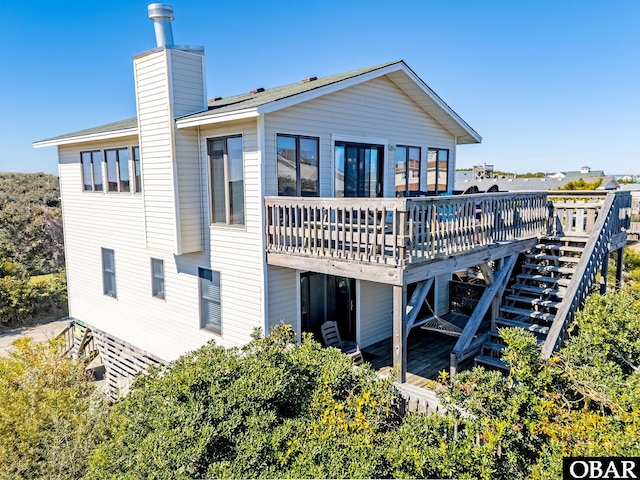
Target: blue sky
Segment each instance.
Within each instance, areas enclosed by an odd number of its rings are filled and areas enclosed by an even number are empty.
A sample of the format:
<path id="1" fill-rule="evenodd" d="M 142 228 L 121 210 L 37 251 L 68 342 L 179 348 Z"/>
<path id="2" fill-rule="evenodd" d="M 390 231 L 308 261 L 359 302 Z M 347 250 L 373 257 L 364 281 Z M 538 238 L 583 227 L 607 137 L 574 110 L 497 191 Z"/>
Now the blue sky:
<path id="1" fill-rule="evenodd" d="M 484 162 L 514 172 L 575 170 L 586 164 L 609 174 L 640 173 L 640 0 L 495 1 L 491 0 L 352 0 L 296 1 L 265 0 L 167 1 L 176 11 L 173 26 L 175 44 L 204 45 L 207 59 L 208 97 L 225 96 L 295 82 L 310 76 L 322 76 L 395 60 L 402 59 L 484 138 L 482 144 L 458 147 L 458 168 Z M 0 171 L 57 172 L 56 148 L 32 149 L 31 142 L 135 116 L 132 56 L 155 46 L 153 27 L 147 16 L 147 0 L 109 1 L 1 1 L 0 24 L 3 40 L 0 44 Z"/>

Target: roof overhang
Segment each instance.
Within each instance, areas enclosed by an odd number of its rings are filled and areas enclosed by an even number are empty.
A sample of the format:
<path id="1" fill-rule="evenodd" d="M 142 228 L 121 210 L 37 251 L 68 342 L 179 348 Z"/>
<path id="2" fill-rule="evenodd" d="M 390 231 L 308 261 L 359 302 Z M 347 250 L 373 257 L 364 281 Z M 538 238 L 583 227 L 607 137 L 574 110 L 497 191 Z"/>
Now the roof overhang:
<path id="1" fill-rule="evenodd" d="M 218 113 L 214 110 L 210 111 L 210 114 L 200 114 L 196 117 L 191 118 L 187 117 L 177 119 L 175 122 L 178 129 L 195 127 L 199 126 L 233 121 L 254 118 L 260 115 L 257 108 L 248 108 L 250 109 L 239 110 L 231 112 Z"/>
<path id="2" fill-rule="evenodd" d="M 62 138 L 54 138 L 35 142 L 31 145 L 35 148 L 83 143 L 98 141 L 109 139 L 114 139 L 133 136 L 138 136 L 138 126 L 129 128 L 111 131 L 89 134 L 82 134 L 75 136 L 65 136 Z"/>

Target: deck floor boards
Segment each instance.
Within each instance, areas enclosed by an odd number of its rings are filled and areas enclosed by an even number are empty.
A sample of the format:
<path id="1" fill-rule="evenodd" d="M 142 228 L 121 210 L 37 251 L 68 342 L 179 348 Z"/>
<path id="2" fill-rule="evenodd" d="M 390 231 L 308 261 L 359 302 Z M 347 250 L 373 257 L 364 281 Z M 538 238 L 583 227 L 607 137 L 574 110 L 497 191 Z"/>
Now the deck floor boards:
<path id="1" fill-rule="evenodd" d="M 425 387 L 429 380 L 436 380 L 440 371 L 449 372 L 450 360 L 450 354 L 458 339 L 457 337 L 448 336 L 438 332 L 422 330 L 419 326 L 410 331 L 408 339 L 407 383 L 420 387 Z M 392 369 L 392 338 L 390 337 L 363 349 L 364 361 L 370 363 L 373 369 L 383 374 L 389 374 Z M 442 316 L 442 318 L 460 327 L 464 327 L 468 319 L 467 315 L 456 313 L 451 313 Z M 461 365 L 460 369 L 470 368 L 473 364 L 473 360 L 469 360 Z"/>

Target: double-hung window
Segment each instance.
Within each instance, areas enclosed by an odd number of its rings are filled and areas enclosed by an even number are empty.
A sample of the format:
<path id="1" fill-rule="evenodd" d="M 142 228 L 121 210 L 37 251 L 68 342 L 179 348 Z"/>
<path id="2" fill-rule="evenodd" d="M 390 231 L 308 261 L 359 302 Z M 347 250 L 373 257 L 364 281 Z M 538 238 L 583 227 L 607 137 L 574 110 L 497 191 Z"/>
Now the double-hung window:
<path id="1" fill-rule="evenodd" d="M 199 285 L 200 295 L 200 305 L 201 327 L 217 334 L 221 335 L 222 331 L 221 306 L 220 281 L 220 273 L 212 270 L 202 268 L 198 268 Z"/>
<path id="2" fill-rule="evenodd" d="M 447 192 L 449 160 L 449 149 L 443 149 L 431 148 L 428 150 L 427 167 L 427 190 L 431 193 L 439 194 Z"/>
<path id="3" fill-rule="evenodd" d="M 152 291 L 152 296 L 157 298 L 164 299 L 165 297 L 165 280 L 164 265 L 164 261 L 160 259 L 151 258 Z"/>
<path id="4" fill-rule="evenodd" d="M 133 172 L 132 172 L 134 191 L 136 193 L 141 193 L 142 191 L 141 177 L 140 154 L 140 149 L 137 145 L 132 148 L 133 159 L 132 164 Z"/>
<path id="5" fill-rule="evenodd" d="M 82 174 L 83 180 L 83 191 L 103 191 L 101 152 L 99 151 L 87 151 L 81 153 Z"/>
<path id="6" fill-rule="evenodd" d="M 107 177 L 108 192 L 130 192 L 129 161 L 128 148 L 120 148 L 118 149 L 113 149 L 105 150 L 105 158 Z"/>
<path id="7" fill-rule="evenodd" d="M 231 225 L 243 225 L 245 224 L 243 160 L 243 151 L 242 136 L 230 136 L 208 139 L 208 146 L 209 165 L 211 182 L 211 222 Z"/>
<path id="8" fill-rule="evenodd" d="M 418 147 L 404 146 L 397 145 L 395 153 L 395 190 L 396 196 L 409 196 L 410 191 L 420 191 L 420 169 L 421 149 Z"/>
<path id="9" fill-rule="evenodd" d="M 116 298 L 117 296 L 116 291 L 115 268 L 114 250 L 111 249 L 101 248 L 102 258 L 103 282 L 103 294 L 109 296 Z"/>
<path id="10" fill-rule="evenodd" d="M 292 196 L 315 197 L 319 195 L 318 181 L 319 173 L 319 139 L 312 137 L 278 134 L 277 141 L 278 196 Z"/>

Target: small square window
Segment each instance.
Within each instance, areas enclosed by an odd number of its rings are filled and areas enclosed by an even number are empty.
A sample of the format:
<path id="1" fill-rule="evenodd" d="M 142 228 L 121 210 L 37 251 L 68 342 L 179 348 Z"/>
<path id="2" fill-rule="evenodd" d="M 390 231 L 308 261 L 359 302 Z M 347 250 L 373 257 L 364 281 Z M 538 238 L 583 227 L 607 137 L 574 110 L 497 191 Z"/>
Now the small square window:
<path id="1" fill-rule="evenodd" d="M 103 294 L 117 299 L 115 273 L 115 263 L 114 250 L 102 248 L 101 250 L 102 254 L 103 280 Z"/>
<path id="2" fill-rule="evenodd" d="M 152 289 L 152 296 L 157 298 L 164 299 L 165 297 L 165 280 L 164 265 L 164 261 L 160 259 L 151 258 Z"/>
<path id="3" fill-rule="evenodd" d="M 220 275 L 221 273 L 203 268 L 198 268 L 199 283 L 200 291 L 200 305 L 201 327 L 220 335 L 222 334 L 221 315 Z"/>

